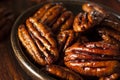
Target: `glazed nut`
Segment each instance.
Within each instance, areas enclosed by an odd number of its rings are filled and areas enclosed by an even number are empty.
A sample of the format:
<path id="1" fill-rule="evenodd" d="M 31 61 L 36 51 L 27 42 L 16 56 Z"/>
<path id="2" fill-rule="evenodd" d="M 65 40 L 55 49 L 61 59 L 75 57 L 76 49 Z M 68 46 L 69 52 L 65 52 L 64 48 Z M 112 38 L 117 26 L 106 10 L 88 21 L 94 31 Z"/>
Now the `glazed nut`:
<path id="1" fill-rule="evenodd" d="M 62 4 L 58 4 L 52 5 L 51 3 L 50 7 L 47 7 L 49 8 L 44 10 L 46 11 L 41 12 L 45 15 L 42 16 L 40 13 L 41 17 L 39 21 L 49 26 L 51 26 L 62 12 L 66 10 L 66 8 L 64 8 Z M 49 5 L 48 4 L 48 6 L 49 6 Z"/>
<path id="2" fill-rule="evenodd" d="M 57 37 L 58 45 L 60 46 L 60 50 L 64 50 L 63 51 L 68 47 L 71 45 L 75 38 L 75 34 L 73 30 L 66 30 L 61 32 L 60 32 Z"/>
<path id="3" fill-rule="evenodd" d="M 65 58 L 64 56 L 65 65 L 71 69 L 81 74 L 91 76 L 97 76 L 97 77 L 109 75 L 115 72 L 119 69 L 120 66 L 119 61 L 120 60 L 119 49 L 117 46 L 110 44 L 102 42 L 90 42 L 88 43 L 81 44 L 77 43 L 73 44 L 72 46 L 67 48 L 65 52 Z"/>
<path id="4" fill-rule="evenodd" d="M 56 65 L 47 65 L 46 70 L 48 72 L 51 74 L 56 76 L 62 79 L 67 80 L 83 80 L 81 76 L 80 75 L 65 67 L 60 66 Z"/>
<path id="5" fill-rule="evenodd" d="M 76 59 L 75 61 L 71 61 L 65 62 L 65 65 L 76 72 L 77 72 L 84 75 L 89 76 L 95 76 L 99 77 L 103 76 L 107 76 L 111 74 L 116 72 L 116 70 L 118 70 L 120 66 L 119 65 L 118 67 L 119 63 L 118 61 L 83 61 L 83 62 L 78 60 L 78 62 Z"/>
<path id="6" fill-rule="evenodd" d="M 105 77 L 100 77 L 100 79 L 98 80 L 117 80 L 119 77 L 119 73 L 114 73 L 110 75 Z"/>
<path id="7" fill-rule="evenodd" d="M 97 4 L 93 3 L 86 3 L 88 2 L 84 3 L 82 6 L 82 8 L 85 12 L 89 12 L 96 11 L 104 15 L 101 15 L 105 17 L 108 15 L 108 14 L 106 10 L 104 10 L 104 8 Z"/>
<path id="8" fill-rule="evenodd" d="M 38 22 L 36 18 L 32 18 L 32 17 L 26 20 L 26 25 L 27 29 L 24 28 L 26 27 L 22 27 L 21 29 L 21 26 L 18 30 L 18 35 L 22 43 L 26 48 L 28 51 L 31 57 L 32 55 L 33 59 L 34 60 L 40 64 L 41 65 L 51 64 L 52 63 L 56 61 L 58 57 L 58 53 L 56 41 L 54 39 L 52 34 L 50 30 L 47 29 L 48 27 L 44 25 L 43 24 Z M 24 31 L 26 33 L 23 33 Z M 23 32 L 22 31 L 23 29 Z M 30 42 L 32 43 L 29 43 Z"/>
<path id="9" fill-rule="evenodd" d="M 73 27 L 74 31 L 77 32 L 84 32 L 90 29 L 96 25 L 100 24 L 100 23 L 104 18 L 101 13 L 100 13 L 96 11 L 91 11 L 93 12 L 86 12 L 82 13 L 82 12 L 77 15 L 74 20 Z"/>
<path id="10" fill-rule="evenodd" d="M 73 24 L 74 18 L 74 16 L 72 12 L 67 10 L 68 11 L 63 12 L 60 16 L 59 18 L 58 16 L 58 18 L 55 22 L 52 27 L 53 32 L 60 32 L 66 30 L 71 29 Z"/>
<path id="11" fill-rule="evenodd" d="M 99 28 L 98 31 L 101 36 L 102 36 L 103 40 L 109 43 L 111 43 L 117 45 L 118 45 L 119 48 L 120 42 L 120 32 L 110 28 Z"/>

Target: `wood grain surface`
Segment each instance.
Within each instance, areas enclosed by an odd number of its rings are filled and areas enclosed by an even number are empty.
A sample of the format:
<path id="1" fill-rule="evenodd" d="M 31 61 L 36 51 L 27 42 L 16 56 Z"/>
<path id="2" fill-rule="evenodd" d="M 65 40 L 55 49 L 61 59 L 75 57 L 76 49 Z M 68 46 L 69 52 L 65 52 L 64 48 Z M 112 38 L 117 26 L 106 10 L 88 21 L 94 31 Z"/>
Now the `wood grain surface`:
<path id="1" fill-rule="evenodd" d="M 1 40 L 3 41 L 0 41 L 0 80 L 35 80 L 33 79 L 25 73 L 23 69 L 21 68 L 16 59 L 14 55 L 13 54 L 12 47 L 11 49 L 10 36 L 10 31 L 9 33 L 6 37 Z M 43 0 L 36 0 L 36 3 L 35 0 L 0 0 L 0 5 L 4 5 L 12 9 L 17 18 L 20 14 L 21 13 L 25 10 L 31 6 L 32 6 L 41 2 L 41 1 L 45 1 Z M 89 0 L 91 1 L 102 4 L 109 7 L 115 11 L 116 12 L 120 14 L 120 4 L 119 0 Z"/>

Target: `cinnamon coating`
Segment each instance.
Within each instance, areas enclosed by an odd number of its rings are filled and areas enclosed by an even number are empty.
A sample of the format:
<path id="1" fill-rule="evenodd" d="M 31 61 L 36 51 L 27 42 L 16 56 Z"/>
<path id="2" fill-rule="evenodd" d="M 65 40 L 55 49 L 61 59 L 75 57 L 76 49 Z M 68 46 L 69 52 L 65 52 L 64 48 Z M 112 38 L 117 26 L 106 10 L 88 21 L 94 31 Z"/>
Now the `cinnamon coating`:
<path id="1" fill-rule="evenodd" d="M 69 69 L 61 66 L 55 65 L 47 65 L 46 70 L 47 71 L 51 74 L 52 74 L 60 78 L 60 80 L 62 79 L 63 80 L 83 80 L 81 76 Z"/>

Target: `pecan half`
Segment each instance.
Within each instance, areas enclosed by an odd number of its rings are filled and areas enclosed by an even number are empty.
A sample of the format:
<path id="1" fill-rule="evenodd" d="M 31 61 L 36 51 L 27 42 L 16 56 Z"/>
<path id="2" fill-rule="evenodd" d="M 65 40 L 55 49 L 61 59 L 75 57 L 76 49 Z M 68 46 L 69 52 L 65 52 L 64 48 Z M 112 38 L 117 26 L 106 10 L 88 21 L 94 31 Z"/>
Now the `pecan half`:
<path id="1" fill-rule="evenodd" d="M 54 75 L 62 79 L 59 80 L 63 79 L 61 80 L 83 80 L 81 76 L 69 69 L 68 68 L 56 65 L 49 65 L 46 67 L 46 71 L 50 72 L 49 73 Z"/>
<path id="2" fill-rule="evenodd" d="M 33 16 L 39 20 L 40 19 L 41 19 L 48 10 L 56 4 L 50 3 L 44 5 L 36 12 L 35 13 Z"/>
<path id="3" fill-rule="evenodd" d="M 88 30 L 89 29 L 90 29 L 96 25 L 100 24 L 100 23 L 104 18 L 101 13 L 100 13 L 96 11 L 93 11 L 88 13 L 86 12 L 82 13 L 82 12 L 77 15 L 74 20 L 73 27 L 73 28 L 75 32 L 84 32 Z"/>
<path id="4" fill-rule="evenodd" d="M 72 27 L 73 22 L 74 18 L 73 13 L 70 11 L 67 11 L 63 12 L 60 16 L 59 18 L 58 16 L 58 18 L 54 24 L 53 24 L 52 28 L 53 32 L 57 32 L 62 31 L 69 29 L 73 28 Z"/>
<path id="5" fill-rule="evenodd" d="M 119 21 L 120 19 L 118 18 L 114 15 L 110 13 L 102 7 L 101 6 L 94 3 L 86 3 L 82 5 L 82 9 L 86 12 L 90 12 L 95 11 L 99 12 L 102 16 L 100 16 L 104 19 L 101 23 L 101 25 L 106 25 L 113 28 L 113 29 L 117 29 L 115 30 L 120 31 L 120 27 L 119 29 L 120 23 Z"/>
<path id="6" fill-rule="evenodd" d="M 28 29 L 27 31 L 26 29 L 27 36 L 25 33 L 23 36 L 19 36 L 19 38 L 24 38 L 24 36 L 26 36 L 25 38 L 29 36 L 30 36 L 30 39 L 27 40 L 30 41 L 32 40 L 33 42 L 31 43 L 31 47 L 34 51 L 34 53 L 33 53 L 29 51 L 30 49 L 28 45 L 24 45 L 27 49 L 30 54 L 35 60 L 36 61 L 41 65 L 51 64 L 52 63 L 57 60 L 58 56 L 58 51 L 56 41 L 54 39 L 52 34 L 50 30 L 47 29 L 48 27 L 44 25 L 43 24 L 38 22 L 36 18 L 32 18 L 32 17 L 26 20 L 26 26 Z M 27 44 L 27 41 L 22 40 L 20 39 L 23 44 Z M 18 34 L 19 33 L 18 35 L 23 32 L 19 32 L 19 29 L 21 29 L 20 27 L 18 30 Z M 37 58 L 33 57 L 35 56 L 39 57 Z M 35 48 L 36 46 L 36 50 Z"/>
<path id="7" fill-rule="evenodd" d="M 23 45 L 27 50 L 28 51 L 30 56 L 38 63 L 42 64 L 40 65 L 45 65 L 46 63 L 44 59 L 40 53 L 37 47 L 34 42 L 34 41 L 30 35 L 28 31 L 25 27 L 25 25 L 20 25 L 18 29 L 18 36 Z"/>
<path id="8" fill-rule="evenodd" d="M 114 73 L 109 76 L 105 77 L 100 77 L 100 79 L 98 80 L 117 80 L 119 78 L 119 74 L 118 73 Z"/>
<path id="9" fill-rule="evenodd" d="M 105 42 L 111 43 L 115 45 L 118 45 L 119 48 L 120 42 L 120 32 L 119 32 L 115 30 L 110 28 L 104 28 L 106 27 L 102 28 L 99 28 L 98 31 L 102 37 Z"/>
<path id="10" fill-rule="evenodd" d="M 67 47 L 71 45 L 71 44 L 74 40 L 76 37 L 75 36 L 75 32 L 72 30 L 67 30 L 60 32 L 57 37 L 58 43 L 60 47 L 59 46 L 60 50 L 63 50 L 64 51 Z"/>
<path id="11" fill-rule="evenodd" d="M 82 6 L 82 8 L 85 12 L 89 12 L 96 11 L 102 14 L 103 17 L 106 17 L 108 14 L 106 10 L 104 8 L 97 4 L 91 2 L 91 3 L 86 2 L 86 4 L 85 2 Z"/>
<path id="12" fill-rule="evenodd" d="M 99 76 L 97 77 L 103 76 L 110 75 L 115 72 L 117 72 L 117 69 L 118 71 L 120 66 L 119 59 L 120 61 L 119 48 L 117 46 L 102 42 L 89 42 L 91 43 L 82 44 L 76 43 L 70 47 L 67 48 L 65 52 L 65 58 L 64 56 L 65 64 L 66 66 L 79 73 L 84 75 L 93 76 Z"/>
<path id="13" fill-rule="evenodd" d="M 48 25 L 49 26 L 51 26 L 62 12 L 66 10 L 61 4 L 56 4 L 56 5 L 47 10 L 47 11 L 40 20 L 41 22 Z"/>

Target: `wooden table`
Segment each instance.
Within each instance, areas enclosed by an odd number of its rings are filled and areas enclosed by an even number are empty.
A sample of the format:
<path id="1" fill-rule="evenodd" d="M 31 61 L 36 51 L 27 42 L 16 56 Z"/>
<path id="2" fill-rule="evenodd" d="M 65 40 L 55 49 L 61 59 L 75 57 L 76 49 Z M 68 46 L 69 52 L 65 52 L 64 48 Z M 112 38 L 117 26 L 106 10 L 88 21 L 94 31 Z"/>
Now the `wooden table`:
<path id="1" fill-rule="evenodd" d="M 17 61 L 16 60 L 15 55 L 14 57 L 13 52 L 11 46 L 10 39 L 10 35 L 7 35 L 9 36 L 5 36 L 7 37 L 1 41 L 0 42 L 0 80 L 33 80 L 35 79 L 31 79 L 31 77 L 26 74 L 19 65 Z M 2 0 L 2 4 L 10 6 L 10 8 L 12 8 L 17 15 L 17 16 L 24 10 L 29 7 L 36 4 L 31 3 L 33 4 L 29 3 L 31 1 L 29 0 Z M 120 14 L 120 4 L 119 0 L 89 0 L 91 1 L 95 1 L 93 2 L 104 4 L 104 5 L 109 7 L 113 9 L 114 9 L 114 11 Z"/>

